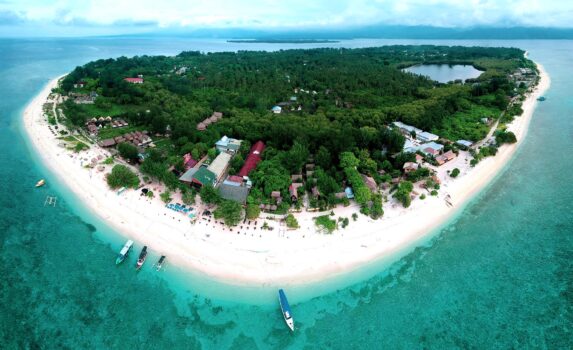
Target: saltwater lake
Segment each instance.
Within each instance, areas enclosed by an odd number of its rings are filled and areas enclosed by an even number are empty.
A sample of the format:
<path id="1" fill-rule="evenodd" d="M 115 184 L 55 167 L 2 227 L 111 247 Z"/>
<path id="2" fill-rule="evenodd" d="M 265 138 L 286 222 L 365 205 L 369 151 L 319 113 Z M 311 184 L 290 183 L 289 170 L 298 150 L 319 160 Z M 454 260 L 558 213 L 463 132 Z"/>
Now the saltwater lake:
<path id="1" fill-rule="evenodd" d="M 94 349 L 139 348 L 152 349 L 357 349 L 538 348 L 569 348 L 573 324 L 572 311 L 573 275 L 573 152 L 550 152 L 546 150 L 573 150 L 573 69 L 573 41 L 458 41 L 356 40 L 325 44 L 240 44 L 217 40 L 195 40 L 176 38 L 92 38 L 86 39 L 0 40 L 0 215 L 0 344 L 3 349 L 47 348 Z M 94 216 L 38 160 L 22 130 L 21 113 L 25 105 L 52 78 L 65 73 L 79 65 L 95 59 L 140 54 L 175 54 L 183 50 L 218 51 L 246 49 L 267 50 L 316 47 L 357 47 L 419 43 L 424 44 L 482 46 L 516 46 L 529 51 L 531 58 L 545 65 L 553 84 L 535 113 L 527 139 L 505 171 L 459 215 L 424 246 L 409 250 L 389 267 L 376 263 L 333 281 L 287 290 L 298 330 L 289 334 L 278 308 L 276 292 L 257 287 L 231 286 L 168 265 L 162 274 L 147 268 L 136 274 L 130 263 L 115 267 L 115 257 L 125 240 Z M 47 195 L 58 196 L 56 209 L 42 206 Z M 40 189 L 32 188 L 39 178 L 47 178 L 48 185 Z"/>
<path id="2" fill-rule="evenodd" d="M 459 65 L 437 64 L 426 64 L 422 65 L 418 65 L 406 68 L 405 71 L 420 75 L 429 77 L 431 79 L 441 83 L 445 83 L 456 80 L 460 80 L 464 81 L 467 79 L 476 78 L 483 72 L 470 65 Z"/>

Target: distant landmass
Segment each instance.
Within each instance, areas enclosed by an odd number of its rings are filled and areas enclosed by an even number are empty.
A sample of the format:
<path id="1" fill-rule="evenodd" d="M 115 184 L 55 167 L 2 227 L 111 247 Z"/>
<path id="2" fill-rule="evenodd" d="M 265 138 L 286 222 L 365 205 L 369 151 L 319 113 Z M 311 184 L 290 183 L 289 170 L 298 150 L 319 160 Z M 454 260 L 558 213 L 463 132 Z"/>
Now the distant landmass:
<path id="1" fill-rule="evenodd" d="M 302 28 L 297 30 L 289 29 L 277 29 L 267 30 L 240 28 L 203 28 L 199 29 L 185 28 L 176 30 L 172 29 L 166 29 L 143 34 L 136 34 L 127 36 L 178 36 L 194 38 L 210 38 L 240 40 L 257 40 L 254 42 L 295 42 L 299 43 L 303 40 L 314 40 L 318 38 L 325 40 L 374 39 L 434 39 L 465 40 L 486 39 L 490 40 L 565 39 L 573 39 L 573 28 L 523 27 L 483 27 L 452 28 L 428 26 L 391 26 L 379 24 L 379 25 L 362 26 L 339 28 Z"/>
<path id="2" fill-rule="evenodd" d="M 282 44 L 286 43 L 293 44 L 304 44 L 327 43 L 336 43 L 341 42 L 337 40 L 317 39 L 233 39 L 231 40 L 227 40 L 227 42 L 232 43 L 273 43 Z"/>

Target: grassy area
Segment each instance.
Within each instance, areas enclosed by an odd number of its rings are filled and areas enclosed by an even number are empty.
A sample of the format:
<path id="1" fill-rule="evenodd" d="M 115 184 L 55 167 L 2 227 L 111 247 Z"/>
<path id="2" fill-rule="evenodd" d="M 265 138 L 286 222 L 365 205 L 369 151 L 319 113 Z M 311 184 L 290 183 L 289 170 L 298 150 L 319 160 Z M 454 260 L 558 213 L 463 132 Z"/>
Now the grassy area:
<path id="1" fill-rule="evenodd" d="M 490 126 L 481 122 L 481 118 L 496 118 L 500 115 L 501 111 L 497 108 L 473 105 L 470 110 L 456 113 L 452 117 L 445 119 L 442 126 L 432 131 L 444 138 L 451 140 L 455 140 L 464 139 L 474 141 L 482 140 L 487 134 L 489 130 Z"/>
<path id="2" fill-rule="evenodd" d="M 152 142 L 156 145 L 156 149 L 160 150 L 164 150 L 169 154 L 171 154 L 173 150 L 173 142 L 171 139 L 167 138 L 160 138 L 162 139 L 157 139 Z"/>
<path id="3" fill-rule="evenodd" d="M 99 138 L 102 139 L 106 139 L 126 134 L 127 133 L 137 131 L 141 131 L 145 130 L 145 127 L 141 126 L 130 126 L 119 128 L 113 128 L 108 126 L 99 130 Z"/>
<path id="4" fill-rule="evenodd" d="M 110 116 L 114 116 L 122 114 L 128 111 L 134 107 L 116 104 L 108 104 L 108 108 L 104 108 L 98 107 L 98 104 L 87 104 L 79 105 L 84 112 L 91 117 Z M 102 97 L 97 97 L 100 98 Z"/>

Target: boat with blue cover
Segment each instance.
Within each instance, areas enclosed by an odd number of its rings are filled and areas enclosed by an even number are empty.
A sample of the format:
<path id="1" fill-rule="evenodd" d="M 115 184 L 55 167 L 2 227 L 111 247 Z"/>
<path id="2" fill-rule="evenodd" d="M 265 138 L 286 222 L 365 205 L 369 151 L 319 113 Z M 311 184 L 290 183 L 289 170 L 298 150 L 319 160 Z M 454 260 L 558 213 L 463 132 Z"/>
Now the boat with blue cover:
<path id="1" fill-rule="evenodd" d="M 120 252 L 116 260 L 116 265 L 117 265 L 123 262 L 127 256 L 132 247 L 134 243 L 132 240 L 128 240 L 123 247 Z"/>
<path id="2" fill-rule="evenodd" d="M 287 325 L 291 330 L 292 331 L 294 331 L 294 321 L 288 301 L 283 289 L 279 289 L 279 301 L 282 313 L 285 321 Z"/>

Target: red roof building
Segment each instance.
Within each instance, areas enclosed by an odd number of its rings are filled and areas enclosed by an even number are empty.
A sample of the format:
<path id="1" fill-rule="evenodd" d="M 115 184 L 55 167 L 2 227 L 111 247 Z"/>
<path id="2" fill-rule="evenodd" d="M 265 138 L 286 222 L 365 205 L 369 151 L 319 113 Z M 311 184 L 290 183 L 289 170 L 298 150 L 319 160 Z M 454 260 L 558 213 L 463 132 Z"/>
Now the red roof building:
<path id="1" fill-rule="evenodd" d="M 265 148 L 263 141 L 258 141 L 252 146 L 248 156 L 247 157 L 243 166 L 237 175 L 241 177 L 248 176 L 249 173 L 256 168 L 257 164 L 261 161 L 261 155 Z"/>
<path id="2" fill-rule="evenodd" d="M 183 156 L 183 161 L 185 170 L 188 170 L 194 167 L 198 162 L 192 158 L 191 154 L 188 153 Z"/>
<path id="3" fill-rule="evenodd" d="M 125 78 L 124 80 L 129 83 L 138 84 L 143 84 L 144 81 L 143 78 Z"/>

